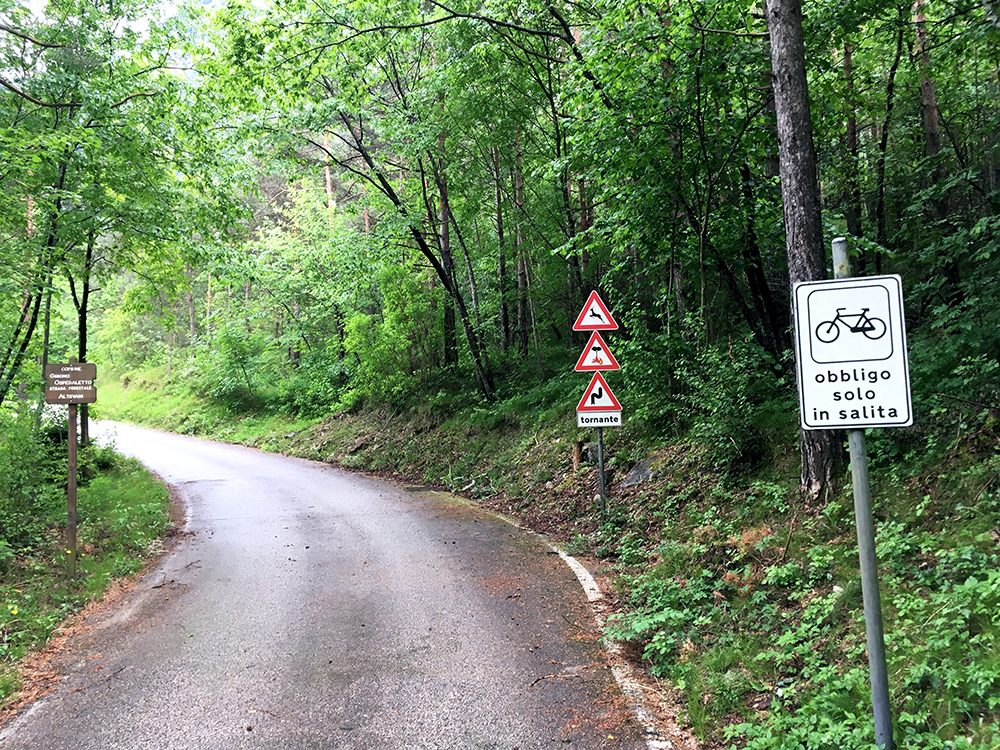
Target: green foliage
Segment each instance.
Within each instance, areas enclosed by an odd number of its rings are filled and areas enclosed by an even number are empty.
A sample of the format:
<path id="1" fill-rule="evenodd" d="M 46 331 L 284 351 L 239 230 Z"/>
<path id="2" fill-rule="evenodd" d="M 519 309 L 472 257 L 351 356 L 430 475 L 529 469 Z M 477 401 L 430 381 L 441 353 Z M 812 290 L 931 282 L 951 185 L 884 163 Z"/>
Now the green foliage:
<path id="1" fill-rule="evenodd" d="M 0 550 L 0 557 L 9 562 L 9 553 L 36 544 L 42 537 L 47 519 L 58 502 L 58 492 L 54 482 L 58 474 L 57 454 L 51 445 L 46 445 L 33 430 L 33 421 L 25 413 L 18 417 L 0 411 L 0 542 L 7 551 L 6 555 Z M 0 560 L 0 568 L 4 568 L 4 562 Z"/>
<path id="2" fill-rule="evenodd" d="M 765 508 L 787 514 L 787 501 L 771 482 L 757 482 L 747 498 L 762 508 L 746 514 L 736 506 L 715 505 L 713 512 L 688 508 L 652 553 L 654 563 L 622 579 L 631 610 L 612 619 L 607 636 L 641 645 L 653 671 L 671 680 L 684 694 L 689 722 L 701 738 L 725 738 L 743 748 L 766 749 L 872 747 L 874 743 L 856 548 L 844 541 L 852 523 L 844 501 L 836 500 L 803 527 L 775 535 L 768 526 L 753 528 L 747 522 Z M 982 464 L 972 455 L 951 453 L 947 471 L 941 471 L 920 503 L 889 474 L 875 489 L 880 500 L 877 542 L 896 739 L 898 746 L 940 748 L 994 748 L 1000 735 L 1000 620 L 997 531 L 1000 526 L 1000 496 L 991 486 L 999 468 L 995 455 Z M 941 501 L 944 486 L 967 500 Z M 804 522 L 798 513 L 789 523 Z"/>
<path id="3" fill-rule="evenodd" d="M 441 296 L 428 289 L 405 266 L 385 266 L 379 271 L 376 281 L 385 307 L 379 316 L 359 313 L 347 321 L 344 348 L 357 364 L 353 369 L 352 388 L 347 400 L 371 399 L 377 402 L 399 405 L 419 386 L 421 375 L 426 371 L 419 365 L 434 358 L 433 324 L 444 301 Z"/>
<path id="4" fill-rule="evenodd" d="M 133 459 L 123 459 L 104 447 L 81 451 L 81 466 L 94 476 L 80 485 L 78 496 L 79 576 L 67 578 L 63 535 L 66 513 L 64 484 L 50 474 L 36 486 L 26 486 L 18 498 L 5 497 L 0 540 L 0 706 L 19 685 L 12 664 L 29 651 L 42 646 L 58 623 L 92 598 L 100 596 L 112 578 L 139 572 L 145 565 L 168 524 L 166 489 Z M 11 523 L 10 505 L 14 502 L 30 505 L 32 525 L 26 529 Z M 48 454 L 52 463 L 59 453 L 65 470 L 65 445 L 40 446 L 36 455 Z M 21 453 L 6 465 L 33 465 L 32 456 L 23 451 L 29 445 L 21 443 Z M 5 438 L 16 432 L 16 423 L 6 425 Z M 42 503 L 31 499 L 36 493 L 50 499 Z"/>
<path id="5" fill-rule="evenodd" d="M 0 198 L 0 403 L 19 382 L 34 387 L 44 315 L 29 335 L 22 322 L 52 293 L 51 353 L 77 350 L 77 310 L 85 283 L 91 291 L 91 357 L 122 384 L 104 387 L 100 410 L 181 430 L 255 442 L 284 445 L 307 419 L 412 411 L 412 431 L 394 435 L 372 428 L 392 450 L 343 449 L 338 460 L 381 468 L 395 465 L 423 479 L 490 496 L 506 483 L 515 502 L 531 502 L 532 483 L 582 491 L 587 475 L 554 468 L 580 436 L 567 424 L 582 384 L 567 372 L 583 341 L 568 328 L 589 290 L 599 288 L 623 326 L 608 339 L 623 368 L 612 385 L 627 407 L 622 450 L 610 468 L 668 445 L 687 475 L 661 490 L 652 509 L 621 508 L 602 527 L 597 544 L 625 569 L 633 612 L 614 622 L 614 633 L 642 645 L 657 671 L 683 686 L 690 722 L 701 735 L 718 739 L 727 720 L 732 741 L 756 747 L 861 747 L 868 743 L 850 544 L 844 542 L 850 504 L 837 494 L 826 508 L 799 507 L 782 478 L 796 475 L 796 430 L 783 226 L 765 30 L 756 9 L 740 3 L 521 3 L 465 9 L 499 21 L 485 24 L 413 2 L 345 4 L 334 11 L 294 0 L 263 8 L 241 0 L 212 12 L 189 8 L 140 36 L 124 20 L 146 10 L 135 2 L 30 22 L 22 9 L 10 8 L 11 21 L 60 46 L 36 47 L 14 33 L 0 35 L 0 54 L 15 86 L 0 91 L 5 113 L 0 142 L 9 188 Z M 925 3 L 926 24 L 887 4 L 806 4 L 806 56 L 827 232 L 852 233 L 856 273 L 898 273 L 903 276 L 916 425 L 870 436 L 871 463 L 895 495 L 880 505 L 880 551 L 894 588 L 892 637 L 909 638 L 894 687 L 914 697 L 898 723 L 910 746 L 993 742 L 991 623 L 948 602 L 992 597 L 996 508 L 1000 325 L 994 282 L 1000 274 L 998 35 L 984 8 Z M 58 502 L 49 447 L 9 413 L 1 413 L 0 482 L 0 568 L 15 568 L 22 549 L 42 543 Z M 957 643 L 966 627 L 973 655 L 965 665 L 916 623 L 930 622 Z M 479 468 L 498 434 L 515 440 L 504 460 L 522 472 Z M 941 131 L 935 140 L 918 95 L 933 82 Z M 161 66 L 179 50 L 201 74 L 189 81 Z M 439 428 L 449 436 L 428 453 L 416 436 Z M 917 28 L 928 33 L 927 58 L 910 49 Z M 110 568 L 131 570 L 135 561 L 120 549 Z M 74 107 L 25 106 L 26 96 Z M 560 510 L 576 522 L 587 510 L 580 504 Z M 858 125 L 856 147 L 845 135 L 845 122 Z M 657 564 L 642 573 L 650 547 Z"/>

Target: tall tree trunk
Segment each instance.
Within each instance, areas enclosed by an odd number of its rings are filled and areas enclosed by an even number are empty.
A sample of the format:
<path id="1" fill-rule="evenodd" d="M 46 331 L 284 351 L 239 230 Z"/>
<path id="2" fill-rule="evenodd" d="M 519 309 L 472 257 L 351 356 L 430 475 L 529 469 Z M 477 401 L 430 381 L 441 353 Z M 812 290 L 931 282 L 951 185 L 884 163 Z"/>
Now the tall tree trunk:
<path id="1" fill-rule="evenodd" d="M 88 351 L 88 334 L 89 300 L 91 292 L 91 280 L 93 261 L 93 257 L 96 241 L 96 230 L 91 228 L 85 250 L 85 254 L 80 296 L 77 303 L 78 323 L 78 358 L 80 362 L 86 362 Z M 80 445 L 86 448 L 89 444 L 89 405 L 83 403 L 80 408 L 79 420 L 80 426 Z M 74 292 L 74 301 L 77 301 Z"/>
<path id="2" fill-rule="evenodd" d="M 453 284 L 457 284 L 453 255 L 451 249 L 447 179 L 441 168 L 439 183 L 439 196 L 437 221 L 438 229 L 437 234 L 442 266 Z M 457 364 L 458 360 L 457 341 L 457 325 L 454 305 L 451 301 L 445 303 L 444 314 L 444 363 L 446 367 Z M 443 149 L 444 135 L 439 137 L 439 146 Z"/>
<path id="3" fill-rule="evenodd" d="M 16 375 L 19 370 L 36 327 L 42 300 L 44 296 L 44 290 L 48 282 L 48 277 L 46 273 L 44 281 L 39 283 L 34 294 L 25 306 L 26 315 L 22 322 L 27 326 L 25 331 L 19 322 L 18 328 L 5 354 L 3 365 L 0 365 L 0 406 L 4 402 Z"/>
<path id="4" fill-rule="evenodd" d="M 206 341 L 208 351 L 211 351 L 212 345 L 212 332 L 211 328 L 212 308 L 212 275 L 210 270 L 207 276 L 206 306 L 205 319 Z"/>
<path id="5" fill-rule="evenodd" d="M 189 279 L 189 283 L 187 295 L 189 326 L 189 341 L 193 343 L 196 333 L 196 324 L 194 298 L 194 277 L 193 270 L 189 263 L 187 268 Z"/>
<path id="6" fill-rule="evenodd" d="M 852 45 L 848 40 L 844 42 L 843 71 L 848 111 L 845 121 L 846 181 L 845 219 L 848 233 L 854 237 L 862 237 L 862 220 L 859 158 L 859 144 L 853 75 Z M 863 273 L 865 259 L 862 253 L 861 260 Z"/>
<path id="7" fill-rule="evenodd" d="M 46 289 L 44 306 L 43 329 L 43 341 L 41 357 L 41 370 L 43 374 L 49 362 L 51 333 L 51 320 L 52 286 L 50 283 Z M 42 417 L 45 404 L 44 395 L 39 401 L 35 413 L 35 433 L 39 432 L 41 428 Z M 46 384 L 43 376 L 42 386 L 43 392 Z"/>
<path id="8" fill-rule="evenodd" d="M 332 176 L 332 171 L 329 153 L 329 133 L 324 130 L 323 137 L 324 150 L 326 154 L 326 158 L 324 170 L 325 187 L 327 198 L 327 207 L 329 226 L 333 228 L 335 204 L 333 193 Z"/>
<path id="9" fill-rule="evenodd" d="M 515 135 L 515 169 L 513 177 L 513 183 L 516 221 L 515 226 L 515 250 L 517 261 L 517 331 L 518 353 L 522 356 L 526 355 L 529 345 L 529 327 L 527 264 L 525 257 L 523 222 L 523 214 L 525 206 L 522 166 L 522 154 L 520 132 Z"/>
<path id="10" fill-rule="evenodd" d="M 780 361 L 782 352 L 790 346 L 790 342 L 781 323 L 781 317 L 778 311 L 778 304 L 771 291 L 764 273 L 762 257 L 757 234 L 755 205 L 756 200 L 752 176 L 749 164 L 743 163 L 740 169 L 746 219 L 745 239 L 742 245 L 742 255 L 752 303 L 756 314 L 759 319 L 763 338 L 762 344 L 776 361 Z"/>
<path id="11" fill-rule="evenodd" d="M 885 116 L 880 133 L 879 152 L 876 168 L 876 202 L 875 206 L 876 232 L 876 243 L 884 249 L 888 244 L 888 235 L 885 199 L 885 178 L 889 130 L 895 102 L 895 76 L 902 57 L 905 26 L 902 7 L 898 16 L 898 25 L 895 56 L 888 72 Z M 882 273 L 882 253 L 877 253 L 875 260 L 876 274 Z"/>
<path id="12" fill-rule="evenodd" d="M 913 7 L 913 15 L 915 42 L 913 53 L 918 67 L 920 97 L 925 139 L 925 151 L 928 158 L 935 159 L 941 151 L 941 135 L 937 104 L 935 85 L 930 73 L 930 60 L 929 41 L 926 26 L 926 0 L 915 0 Z M 934 176 L 940 178 L 945 176 L 944 171 L 938 171 Z M 939 163 L 937 170 L 943 169 Z"/>
<path id="13" fill-rule="evenodd" d="M 823 242 L 820 199 L 807 84 L 800 0 L 767 0 L 767 22 L 770 35 L 775 107 L 778 135 L 780 175 L 790 283 L 826 278 L 826 257 Z M 802 466 L 800 479 L 803 490 L 814 499 L 826 494 L 832 486 L 834 472 L 842 450 L 837 432 L 828 430 L 802 430 L 800 439 Z"/>
<path id="14" fill-rule="evenodd" d="M 410 214 L 406 205 L 385 174 L 376 164 L 363 140 L 363 135 L 347 116 L 341 113 L 340 118 L 351 134 L 356 152 L 363 160 L 370 173 L 370 182 L 378 188 L 392 204 L 401 218 L 405 220 L 408 230 L 418 249 L 434 270 L 457 309 L 467 340 L 477 383 L 484 398 L 491 402 L 495 397 L 495 387 L 490 363 L 476 329 L 472 324 L 464 298 L 453 277 L 449 275 L 441 261 L 431 249 L 423 232 L 416 224 L 410 221 Z"/>
<path id="15" fill-rule="evenodd" d="M 53 186 L 56 197 L 49 221 L 45 245 L 39 257 L 39 271 L 33 292 L 26 293 L 18 322 L 0 366 L 0 406 L 4 401 L 20 368 L 36 327 L 43 297 L 51 287 L 52 268 L 55 263 L 55 251 L 58 238 L 58 229 L 62 206 L 62 193 L 68 168 L 68 148 L 59 164 L 57 183 Z M 29 232 L 34 233 L 34 224 L 28 226 Z"/>
<path id="16" fill-rule="evenodd" d="M 496 228 L 498 243 L 498 287 L 500 299 L 500 335 L 502 351 L 506 352 L 511 344 L 510 317 L 509 318 L 508 297 L 509 284 L 507 278 L 505 237 L 503 216 L 502 181 L 499 153 L 499 147 L 493 146 L 492 151 L 494 171 L 496 210 Z"/>
<path id="17" fill-rule="evenodd" d="M 948 170 L 941 156 L 942 139 L 935 85 L 931 73 L 930 42 L 927 30 L 926 0 L 915 0 L 913 7 L 913 16 L 915 35 L 914 57 L 917 63 L 919 74 L 919 85 L 926 155 L 933 165 L 932 184 L 943 184 L 948 176 Z M 950 288 L 948 295 L 951 302 L 958 303 L 963 297 L 960 287 L 959 253 L 955 253 L 954 257 L 946 258 L 942 268 Z M 947 219 L 949 208 L 949 198 L 946 192 L 933 199 L 933 218 L 937 224 Z"/>

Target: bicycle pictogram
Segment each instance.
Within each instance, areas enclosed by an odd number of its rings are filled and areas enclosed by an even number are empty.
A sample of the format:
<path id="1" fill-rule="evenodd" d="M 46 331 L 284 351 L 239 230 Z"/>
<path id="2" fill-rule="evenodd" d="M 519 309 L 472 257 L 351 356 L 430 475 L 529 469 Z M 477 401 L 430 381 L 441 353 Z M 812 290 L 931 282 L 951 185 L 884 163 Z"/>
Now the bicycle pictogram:
<path id="1" fill-rule="evenodd" d="M 837 308 L 836 316 L 832 320 L 820 322 L 815 331 L 816 338 L 823 343 L 831 343 L 837 340 L 840 334 L 840 325 L 844 326 L 852 333 L 861 333 L 870 340 L 879 340 L 884 336 L 887 330 L 886 324 L 882 319 L 868 315 L 869 308 L 861 308 L 861 312 L 849 314 L 843 312 L 848 308 Z"/>

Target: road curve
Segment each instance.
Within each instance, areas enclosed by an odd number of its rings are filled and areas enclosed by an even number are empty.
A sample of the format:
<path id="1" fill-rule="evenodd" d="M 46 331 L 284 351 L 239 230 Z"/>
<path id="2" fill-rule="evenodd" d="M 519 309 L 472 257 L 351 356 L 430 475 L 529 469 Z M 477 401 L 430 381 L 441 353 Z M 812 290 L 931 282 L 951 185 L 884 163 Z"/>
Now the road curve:
<path id="1" fill-rule="evenodd" d="M 152 750 L 265 748 L 269 750 L 475 748 L 645 748 L 640 729 L 627 713 L 597 641 L 590 609 L 573 573 L 536 539 L 439 492 L 412 492 L 316 463 L 122 425 L 102 426 L 98 432 L 116 431 L 119 450 L 136 456 L 176 488 L 188 505 L 187 535 L 113 610 L 95 618 L 61 658 L 62 680 L 58 690 L 18 716 L 0 734 L 2 750 Z"/>

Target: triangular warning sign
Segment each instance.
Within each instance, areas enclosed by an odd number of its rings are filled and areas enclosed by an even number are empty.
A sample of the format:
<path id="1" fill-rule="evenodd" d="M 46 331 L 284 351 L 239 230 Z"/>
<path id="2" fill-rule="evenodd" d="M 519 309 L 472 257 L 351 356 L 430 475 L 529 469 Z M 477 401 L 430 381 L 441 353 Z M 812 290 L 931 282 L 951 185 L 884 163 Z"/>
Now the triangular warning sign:
<path id="1" fill-rule="evenodd" d="M 607 384 L 600 372 L 595 372 L 589 385 L 577 407 L 577 412 L 594 412 L 621 411 L 622 407 Z"/>
<path id="2" fill-rule="evenodd" d="M 598 332 L 594 330 L 574 369 L 578 372 L 619 370 L 620 366 Z"/>
<path id="3" fill-rule="evenodd" d="M 608 330 L 617 330 L 619 326 L 612 316 L 608 308 L 595 290 L 590 295 L 573 326 L 573 330 L 587 331 Z"/>

